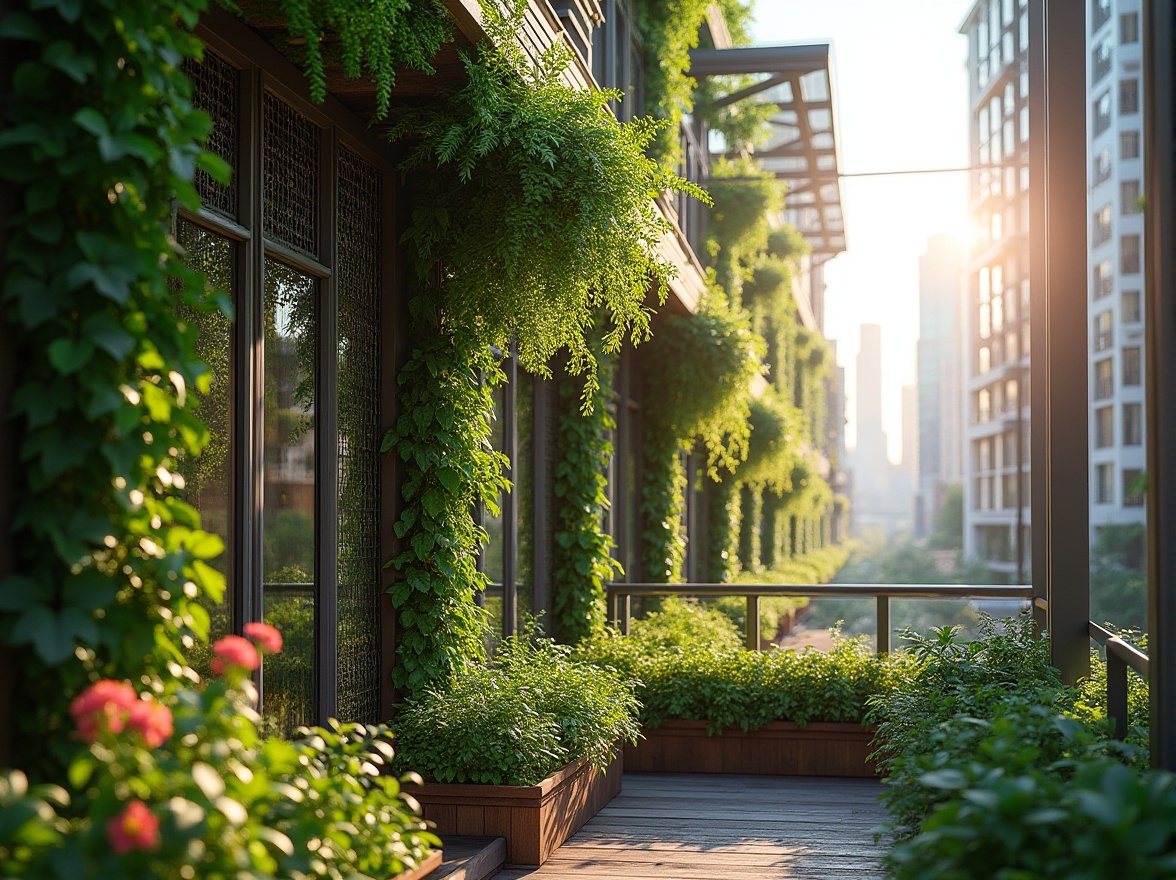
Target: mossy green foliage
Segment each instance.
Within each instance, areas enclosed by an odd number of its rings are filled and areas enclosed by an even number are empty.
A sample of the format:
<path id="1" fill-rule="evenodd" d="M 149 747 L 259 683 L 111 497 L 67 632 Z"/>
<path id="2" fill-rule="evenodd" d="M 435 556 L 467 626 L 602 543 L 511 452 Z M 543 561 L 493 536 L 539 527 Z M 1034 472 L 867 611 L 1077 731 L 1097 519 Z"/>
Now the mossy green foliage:
<path id="1" fill-rule="evenodd" d="M 527 635 L 505 639 L 490 664 L 466 664 L 448 683 L 427 688 L 401 705 L 393 723 L 398 750 L 396 767 L 415 770 L 431 780 L 441 782 L 534 785 L 572 761 L 584 758 L 604 770 L 622 742 L 636 742 L 638 702 L 635 683 L 616 673 L 570 657 L 568 647 Z"/>
<path id="2" fill-rule="evenodd" d="M 177 310 L 199 315 L 228 305 L 205 288 L 204 278 L 184 268 L 170 235 L 173 200 L 194 211 L 200 205 L 191 180 L 198 166 L 225 180 L 228 169 L 199 146 L 210 125 L 207 116 L 192 109 L 180 62 L 202 51 L 190 31 L 205 3 L 196 0 L 165 3 L 61 0 L 20 5 L 0 22 L 0 50 L 11 63 L 11 78 L 4 83 L 4 125 L 0 140 L 0 177 L 18 198 L 7 231 L 2 300 L 19 370 L 8 416 L 17 435 L 21 467 L 13 473 L 15 566 L 0 585 L 0 640 L 17 647 L 23 710 L 18 721 L 30 734 L 18 738 L 29 762 L 42 761 L 48 748 L 65 751 L 73 748 L 60 727 L 62 705 L 51 696 L 72 693 L 92 675 L 139 679 L 181 662 L 180 641 L 207 637 L 208 613 L 192 599 L 201 591 L 218 601 L 224 581 L 205 561 L 222 552 L 223 540 L 201 530 L 197 513 L 180 499 L 182 460 L 192 459 L 208 441 L 208 431 L 193 413 L 197 393 L 208 391 L 210 374 L 195 354 L 195 327 L 177 320 Z"/>
<path id="3" fill-rule="evenodd" d="M 622 125 L 605 109 L 614 92 L 572 90 L 561 78 L 571 58 L 569 48 L 557 42 L 533 64 L 514 41 L 527 3 L 515 0 L 512 14 L 502 15 L 486 8 L 489 40 L 461 58 L 469 81 L 437 102 L 396 114 L 391 137 L 410 142 L 411 153 L 401 167 L 407 171 L 435 170 L 425 183 L 406 236 L 422 268 L 443 267 L 445 305 L 460 326 L 476 330 L 484 343 L 504 349 L 514 339 L 522 366 L 545 375 L 551 357 L 566 348 L 570 372 L 588 371 L 586 397 L 595 391 L 594 358 L 585 336 L 601 314 L 604 318 L 603 350 L 614 353 L 627 337 L 637 342 L 648 336 L 649 313 L 644 304 L 652 283 L 662 290 L 676 268 L 655 253 L 658 242 L 670 229 L 653 200 L 668 189 L 707 198 L 695 185 L 662 170 L 643 154 L 659 125 L 644 119 Z"/>
<path id="4" fill-rule="evenodd" d="M 734 480 L 727 479 L 707 486 L 705 496 L 707 505 L 706 580 L 712 583 L 725 583 L 730 581 L 738 569 L 738 538 L 741 520 L 741 508 L 739 502 L 739 486 Z"/>
<path id="5" fill-rule="evenodd" d="M 559 640 L 570 645 L 602 629 L 605 621 L 605 584 L 623 570 L 610 553 L 616 545 L 604 527 L 609 504 L 606 472 L 613 450 L 609 434 L 615 427 L 611 397 L 612 362 L 602 364 L 600 387 L 595 393 L 586 412 L 580 402 L 580 384 L 572 376 L 562 376 L 558 383 L 559 408 L 555 433 L 554 504 L 555 528 L 552 567 L 552 606 L 555 634 Z"/>
<path id="6" fill-rule="evenodd" d="M 643 450 L 644 462 L 640 511 L 643 525 L 641 537 L 641 578 L 646 583 L 678 583 L 682 581 L 682 566 L 685 559 L 686 537 L 683 521 L 687 478 L 681 459 L 680 446 L 667 435 L 647 435 Z"/>
<path id="7" fill-rule="evenodd" d="M 364 3 L 353 0 L 269 0 L 270 4 L 278 6 L 290 37 L 298 42 L 313 99 L 321 103 L 327 93 L 325 67 L 328 60 L 340 62 L 345 76 L 352 79 L 368 78 L 376 83 L 377 120 L 386 116 L 395 82 L 396 70 L 409 68 L 432 74 L 433 62 L 441 45 L 452 38 L 452 20 L 442 3 L 437 0 L 370 0 Z M 330 46 L 331 57 L 324 57 L 324 46 Z"/>
<path id="8" fill-rule="evenodd" d="M 643 152 L 657 126 L 649 120 L 620 125 L 605 107 L 614 94 L 571 90 L 561 78 L 570 60 L 569 49 L 557 43 L 533 64 L 516 44 L 526 3 L 518 0 L 505 12 L 485 7 L 488 39 L 473 53 L 461 54 L 468 81 L 435 102 L 397 113 L 390 137 L 410 143 L 403 169 L 419 180 L 411 226 L 403 236 L 413 253 L 415 294 L 410 305 L 418 347 L 399 377 L 403 415 L 385 444 L 405 461 L 405 506 L 395 531 L 405 547 L 393 562 L 402 578 L 391 592 L 403 626 L 395 682 L 409 694 L 450 679 L 459 658 L 480 658 L 480 634 L 472 597 L 486 582 L 473 563 L 485 538 L 472 513 L 476 502 L 491 505 L 506 485 L 501 473 L 505 460 L 488 447 L 491 386 L 502 378 L 488 351 L 514 346 L 523 367 L 547 375 L 550 358 L 565 348 L 569 373 L 586 373 L 582 403 L 587 410 L 600 393 L 596 357 L 586 337 L 602 321 L 601 349 L 614 353 L 627 338 L 639 342 L 649 334 L 645 302 L 651 284 L 664 285 L 675 269 L 653 252 L 668 226 L 654 206 L 654 197 L 669 188 L 706 196 L 681 178 L 662 172 Z M 590 581 L 603 581 L 609 566 L 598 527 L 585 554 L 570 564 L 588 564 Z"/>
<path id="9" fill-rule="evenodd" d="M 726 290 L 738 293 L 744 280 L 752 275 L 752 267 L 756 259 L 768 250 L 770 226 L 768 217 L 782 210 L 784 203 L 784 186 L 750 157 L 733 159 L 721 159 L 712 166 L 708 190 L 715 204 L 708 218 L 709 247 L 714 257 L 717 280 Z"/>
<path id="10" fill-rule="evenodd" d="M 689 638 L 677 638 L 657 626 L 646 632 L 635 622 L 630 636 L 620 636 L 614 629 L 580 645 L 574 655 L 642 681 L 642 725 L 655 728 L 667 719 L 706 720 L 713 735 L 730 726 L 752 731 L 772 721 L 813 722 L 862 722 L 868 698 L 890 692 L 909 670 L 911 662 L 903 656 L 881 657 L 872 653 L 862 640 L 842 640 L 829 652 L 772 649 L 765 652 L 741 650 L 732 641 L 733 625 L 724 617 L 725 630 L 703 623 L 718 634 L 707 641 L 691 631 Z M 699 609 L 695 614 L 712 616 L 718 612 Z"/>

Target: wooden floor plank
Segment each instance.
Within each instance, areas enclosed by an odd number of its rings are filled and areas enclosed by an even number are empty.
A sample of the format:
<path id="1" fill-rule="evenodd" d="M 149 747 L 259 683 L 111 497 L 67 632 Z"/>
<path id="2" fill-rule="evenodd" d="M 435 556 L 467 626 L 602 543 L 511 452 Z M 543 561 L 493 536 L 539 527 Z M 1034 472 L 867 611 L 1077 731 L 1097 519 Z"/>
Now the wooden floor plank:
<path id="1" fill-rule="evenodd" d="M 882 788 L 876 780 L 664 774 L 625 774 L 622 794 L 562 846 L 541 869 L 509 868 L 495 876 L 501 880 L 714 880 L 882 880 L 881 846 L 874 844 L 874 830 L 886 820 L 886 813 L 876 800 Z"/>

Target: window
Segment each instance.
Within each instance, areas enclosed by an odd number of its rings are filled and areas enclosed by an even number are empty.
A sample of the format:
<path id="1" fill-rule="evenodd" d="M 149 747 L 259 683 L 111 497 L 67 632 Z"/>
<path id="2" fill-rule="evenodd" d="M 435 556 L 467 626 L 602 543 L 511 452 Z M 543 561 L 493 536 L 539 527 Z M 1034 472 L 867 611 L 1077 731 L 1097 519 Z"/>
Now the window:
<path id="1" fill-rule="evenodd" d="M 1112 397 L 1114 385 L 1113 381 L 1112 358 L 1108 358 L 1094 363 L 1094 400 L 1101 400 Z"/>
<path id="2" fill-rule="evenodd" d="M 1108 241 L 1109 241 L 1112 235 L 1112 207 L 1108 204 L 1102 207 L 1093 217 L 1092 234 L 1091 242 L 1093 248 Z"/>
<path id="3" fill-rule="evenodd" d="M 1141 270 L 1141 235 L 1122 235 L 1121 242 L 1120 267 L 1123 274 L 1138 274 Z"/>
<path id="4" fill-rule="evenodd" d="M 1109 148 L 1103 148 L 1095 158 L 1093 171 L 1092 186 L 1097 186 L 1109 179 L 1112 175 L 1112 162 L 1111 153 Z"/>
<path id="5" fill-rule="evenodd" d="M 981 423 L 988 422 L 991 418 L 991 395 L 989 389 L 981 389 L 976 396 L 976 422 Z"/>
<path id="6" fill-rule="evenodd" d="M 1121 308 L 1122 321 L 1125 323 L 1136 323 L 1141 322 L 1142 318 L 1141 303 L 1141 293 L 1137 290 L 1129 290 L 1122 293 Z"/>
<path id="7" fill-rule="evenodd" d="M 1119 16 L 1119 42 L 1122 44 L 1130 44 L 1139 42 L 1139 13 L 1126 13 Z"/>
<path id="8" fill-rule="evenodd" d="M 1114 445 L 1114 406 L 1107 406 L 1095 410 L 1094 416 L 1095 426 L 1095 448 L 1106 448 Z"/>
<path id="9" fill-rule="evenodd" d="M 1124 403 L 1123 408 L 1123 446 L 1137 446 L 1142 445 L 1142 403 Z"/>
<path id="10" fill-rule="evenodd" d="M 1124 468 L 1123 473 L 1123 506 L 1128 507 L 1142 507 L 1145 502 L 1145 483 L 1141 469 Z"/>
<path id="11" fill-rule="evenodd" d="M 1110 260 L 1104 260 L 1094 266 L 1093 271 L 1093 294 L 1096 299 L 1109 295 L 1113 292 L 1114 282 L 1113 274 Z"/>
<path id="12" fill-rule="evenodd" d="M 202 62 L 185 64 L 194 83 L 193 102 L 214 120 L 210 148 L 237 171 L 244 157 L 261 166 L 259 211 L 247 210 L 234 183 L 223 187 L 202 174 L 195 181 L 206 210 L 197 215 L 179 209 L 175 232 L 194 264 L 235 300 L 237 322 L 196 321 L 198 345 L 213 367 L 213 393 L 202 400 L 200 413 L 214 432 L 209 451 L 192 465 L 197 504 L 228 540 L 230 604 L 214 610 L 215 626 L 226 632 L 256 618 L 281 623 L 286 635 L 285 662 L 263 670 L 262 708 L 274 729 L 285 734 L 333 716 L 352 721 L 377 721 L 380 709 L 380 619 L 382 550 L 379 529 L 381 438 L 379 429 L 381 302 L 384 244 L 381 233 L 381 186 L 386 172 L 374 142 L 351 137 L 322 109 L 290 103 L 270 91 L 268 71 L 246 71 L 208 49 Z M 238 438 L 229 426 L 237 422 L 233 408 L 256 400 L 255 414 Z M 241 90 L 254 72 L 262 79 L 257 101 L 240 101 Z M 256 480 L 229 480 L 233 472 L 258 476 Z"/>
<path id="13" fill-rule="evenodd" d="M 1095 101 L 1093 106 L 1094 128 L 1094 134 L 1098 135 L 1108 130 L 1111 125 L 1111 96 L 1109 92 L 1106 92 Z"/>
<path id="14" fill-rule="evenodd" d="M 1093 320 L 1093 347 L 1096 352 L 1103 351 L 1111 347 L 1113 343 L 1113 318 L 1112 313 L 1109 309 L 1098 314 Z"/>
<path id="15" fill-rule="evenodd" d="M 1139 113 L 1139 81 L 1135 79 L 1121 80 L 1119 86 L 1119 115 L 1125 115 Z"/>
<path id="16" fill-rule="evenodd" d="M 1141 213 L 1141 191 L 1140 180 L 1125 180 L 1120 182 L 1120 212 L 1125 215 Z"/>
<path id="17" fill-rule="evenodd" d="M 1112 60 L 1113 56 L 1111 39 L 1108 37 L 1101 40 L 1092 52 L 1091 67 L 1091 85 L 1095 84 L 1102 80 L 1112 70 Z"/>
<path id="18" fill-rule="evenodd" d="M 1124 160 L 1140 158 L 1141 152 L 1141 136 L 1139 131 L 1125 131 L 1120 133 L 1120 159 Z"/>
<path id="19" fill-rule="evenodd" d="M 1124 386 L 1140 386 L 1142 378 L 1141 348 L 1137 347 L 1125 347 L 1122 351 L 1122 380 Z"/>
<path id="20" fill-rule="evenodd" d="M 1094 33 L 1110 20 L 1112 14 L 1111 7 L 1111 0 L 1091 0 L 1091 33 Z"/>
<path id="21" fill-rule="evenodd" d="M 1096 503 L 1111 503 L 1114 499 L 1114 465 L 1108 463 L 1096 465 Z"/>

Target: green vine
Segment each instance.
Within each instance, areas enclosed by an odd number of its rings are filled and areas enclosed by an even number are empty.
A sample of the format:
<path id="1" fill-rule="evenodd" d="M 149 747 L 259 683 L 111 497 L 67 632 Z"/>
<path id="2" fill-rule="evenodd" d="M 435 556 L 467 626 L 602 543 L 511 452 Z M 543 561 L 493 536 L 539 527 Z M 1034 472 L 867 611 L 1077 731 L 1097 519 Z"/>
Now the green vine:
<path id="1" fill-rule="evenodd" d="M 622 125 L 605 108 L 616 92 L 572 90 L 561 78 L 571 59 L 569 48 L 558 42 L 533 63 L 516 43 L 526 2 L 514 0 L 512 14 L 503 16 L 486 6 L 486 28 L 490 37 L 474 54 L 460 53 L 469 81 L 443 100 L 397 114 L 391 137 L 414 142 L 403 170 L 437 169 L 413 214 L 413 226 L 406 235 L 424 264 L 444 263 L 447 307 L 458 325 L 477 332 L 483 342 L 504 349 L 513 338 L 522 366 L 546 376 L 548 361 L 565 348 L 571 373 L 588 372 L 585 401 L 596 392 L 595 358 L 584 338 L 601 312 L 607 321 L 602 350 L 615 353 L 626 338 L 638 342 L 648 337 L 649 315 L 645 302 L 652 283 L 662 291 L 676 267 L 656 253 L 657 244 L 670 227 L 653 202 L 665 190 L 682 191 L 710 201 L 697 186 L 661 169 L 643 154 L 660 125 L 647 119 Z"/>
<path id="2" fill-rule="evenodd" d="M 609 507 L 606 470 L 614 449 L 608 435 L 617 426 L 611 410 L 611 361 L 602 362 L 601 386 L 588 402 L 590 407 L 586 413 L 581 405 L 579 383 L 569 376 L 562 377 L 558 384 L 559 406 L 555 436 L 556 465 L 554 469 L 555 523 L 552 571 L 553 594 L 552 599 L 555 634 L 562 642 L 573 644 L 598 632 L 605 623 L 605 584 L 623 569 L 611 555 L 615 543 L 605 530 L 604 518 Z"/>
<path id="3" fill-rule="evenodd" d="M 0 177 L 19 194 L 3 259 L 3 305 L 19 368 L 10 413 L 22 463 L 15 472 L 14 571 L 0 579 L 0 640 L 17 648 L 22 761 L 42 765 L 73 747 L 61 728 L 63 698 L 92 676 L 139 679 L 182 668 L 181 644 L 207 635 L 209 614 L 192 599 L 202 592 L 217 600 L 224 591 L 224 579 L 205 562 L 223 550 L 221 539 L 200 530 L 198 513 L 178 497 L 186 464 L 208 442 L 208 431 L 193 413 L 196 392 L 207 392 L 211 373 L 195 356 L 195 326 L 177 320 L 177 312 L 209 313 L 226 304 L 206 291 L 203 277 L 183 267 L 170 234 L 173 200 L 194 211 L 200 206 L 192 181 L 197 166 L 227 181 L 225 164 L 200 150 L 210 119 L 190 106 L 191 87 L 179 64 L 202 50 L 189 31 L 204 7 L 202 0 L 38 0 L 0 20 L 0 52 L 14 60 L 12 78 L 0 85 L 6 99 L 0 145 Z"/>
<path id="4" fill-rule="evenodd" d="M 299 48 L 313 99 L 321 103 L 326 97 L 326 65 L 328 61 L 339 61 L 345 78 L 354 79 L 368 78 L 376 83 L 376 120 L 387 116 L 397 69 L 411 68 L 430 74 L 434 72 L 432 62 L 441 46 L 452 38 L 452 19 L 439 0 L 282 0 L 268 0 L 278 4 L 289 36 Z M 335 50 L 324 55 L 324 45 Z"/>
<path id="5" fill-rule="evenodd" d="M 685 510 L 684 492 L 687 485 L 687 478 L 680 459 L 681 451 L 679 444 L 669 435 L 647 434 L 643 450 L 644 456 L 641 514 L 643 524 L 641 545 L 642 577 L 646 583 L 677 583 L 682 581 L 682 566 L 685 558 L 686 536 L 682 520 Z"/>
<path id="6" fill-rule="evenodd" d="M 648 335 L 649 314 L 644 304 L 652 283 L 663 289 L 674 268 L 654 251 L 667 226 L 654 206 L 654 197 L 667 188 L 706 196 L 684 180 L 662 172 L 643 152 L 658 126 L 646 120 L 622 125 L 605 109 L 613 94 L 575 91 L 562 82 L 570 51 L 557 44 L 534 63 L 518 48 L 517 35 L 527 3 L 515 0 L 507 14 L 485 6 L 488 39 L 473 53 L 461 53 L 468 82 L 438 101 L 398 113 L 390 136 L 411 143 L 403 168 L 418 183 L 411 228 L 403 236 L 413 255 L 417 292 L 412 301 L 415 337 L 421 342 L 400 375 L 402 416 L 384 444 L 405 461 L 404 508 L 395 530 L 404 548 L 392 563 L 402 577 L 390 591 L 402 624 L 395 684 L 410 694 L 448 677 L 461 657 L 481 657 L 478 615 L 470 600 L 486 582 L 474 565 L 485 536 L 471 514 L 477 501 L 489 506 L 508 485 L 501 473 L 506 460 L 488 447 L 490 389 L 501 377 L 488 352 L 514 345 L 522 366 L 545 375 L 555 353 L 566 348 L 568 372 L 587 374 L 581 403 L 586 411 L 600 405 L 597 357 L 585 337 L 602 317 L 606 327 L 600 348 L 606 353 L 616 351 L 626 338 L 639 342 Z M 607 549 L 597 527 L 573 568 L 587 564 L 589 583 L 607 578 Z"/>
<path id="7" fill-rule="evenodd" d="M 733 579 L 738 569 L 738 543 L 741 515 L 737 482 L 729 478 L 707 486 L 707 530 L 706 581 L 714 583 L 727 583 Z"/>

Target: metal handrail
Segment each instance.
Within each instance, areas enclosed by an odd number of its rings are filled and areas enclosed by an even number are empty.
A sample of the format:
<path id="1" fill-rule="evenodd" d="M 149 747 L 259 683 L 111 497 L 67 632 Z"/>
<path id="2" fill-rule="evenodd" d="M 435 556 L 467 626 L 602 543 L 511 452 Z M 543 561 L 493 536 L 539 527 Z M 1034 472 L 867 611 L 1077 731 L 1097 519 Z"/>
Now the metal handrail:
<path id="1" fill-rule="evenodd" d="M 606 585 L 611 619 L 627 634 L 631 614 L 630 599 L 634 596 L 689 596 L 712 597 L 730 596 L 746 598 L 745 643 L 749 649 L 757 650 L 761 647 L 759 629 L 760 599 L 767 596 L 811 597 L 815 596 L 872 597 L 876 599 L 876 645 L 879 653 L 886 654 L 891 650 L 890 599 L 896 598 L 1003 598 L 1032 599 L 1032 587 L 1028 585 L 891 584 L 729 584 L 707 583 L 664 584 L 611 582 Z"/>
<path id="2" fill-rule="evenodd" d="M 1093 621 L 1088 621 L 1089 638 L 1106 648 L 1107 666 L 1107 712 L 1114 724 L 1114 736 L 1120 740 L 1126 739 L 1128 731 L 1128 688 L 1127 669 L 1131 668 L 1147 681 L 1149 674 L 1149 658 L 1145 653 Z"/>

